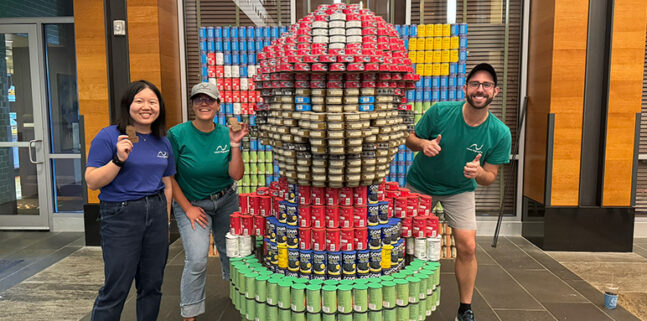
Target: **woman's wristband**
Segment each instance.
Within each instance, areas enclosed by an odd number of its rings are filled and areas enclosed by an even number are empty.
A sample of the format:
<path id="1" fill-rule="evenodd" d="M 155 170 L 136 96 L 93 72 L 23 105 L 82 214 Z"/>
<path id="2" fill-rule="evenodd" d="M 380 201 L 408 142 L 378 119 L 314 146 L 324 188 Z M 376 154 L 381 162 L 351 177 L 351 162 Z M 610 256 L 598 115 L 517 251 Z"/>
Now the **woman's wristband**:
<path id="1" fill-rule="evenodd" d="M 232 147 L 240 147 L 241 145 L 242 144 L 238 143 L 231 142 L 230 145 Z"/>

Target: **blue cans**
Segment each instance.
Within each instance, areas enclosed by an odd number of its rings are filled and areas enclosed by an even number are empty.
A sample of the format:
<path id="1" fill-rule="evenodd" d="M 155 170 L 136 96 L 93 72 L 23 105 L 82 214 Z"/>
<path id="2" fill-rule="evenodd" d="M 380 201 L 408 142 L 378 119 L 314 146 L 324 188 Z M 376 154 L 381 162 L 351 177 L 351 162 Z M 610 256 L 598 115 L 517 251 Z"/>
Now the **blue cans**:
<path id="1" fill-rule="evenodd" d="M 460 62 L 458 65 L 458 72 L 456 73 L 461 74 L 466 74 L 466 63 L 464 62 Z"/>
<path id="2" fill-rule="evenodd" d="M 360 104 L 359 107 L 359 111 L 374 111 L 374 104 Z"/>
<path id="3" fill-rule="evenodd" d="M 414 101 L 415 99 L 415 90 L 408 90 L 406 93 L 407 101 Z M 206 55 L 205 58 L 206 60 Z"/>
<path id="4" fill-rule="evenodd" d="M 238 51 L 234 51 L 231 56 L 231 64 L 234 65 L 239 65 L 240 63 L 240 55 Z"/>
<path id="5" fill-rule="evenodd" d="M 436 87 L 440 87 L 440 77 L 438 76 L 433 76 L 432 79 L 432 83 L 431 87 L 433 88 Z"/>
<path id="6" fill-rule="evenodd" d="M 275 266 L 278 265 L 278 246 L 276 242 L 270 241 L 269 244 L 269 248 L 268 252 L 272 254 L 271 256 L 270 254 L 270 263 Z"/>
<path id="7" fill-rule="evenodd" d="M 424 76 L 423 78 L 422 76 L 423 83 L 423 87 L 427 88 L 431 88 L 432 86 L 432 77 L 428 76 Z"/>
<path id="8" fill-rule="evenodd" d="M 459 62 L 465 62 L 467 58 L 467 51 L 463 50 L 460 50 L 459 53 Z"/>
<path id="9" fill-rule="evenodd" d="M 223 56 L 224 65 L 231 65 L 232 63 L 232 56 L 230 52 L 225 52 Z"/>
<path id="10" fill-rule="evenodd" d="M 232 40 L 231 42 L 230 40 L 231 51 L 236 52 L 240 51 L 239 44 L 240 43 L 236 40 Z"/>
<path id="11" fill-rule="evenodd" d="M 203 38 L 202 40 L 201 38 L 200 45 L 200 51 L 207 51 L 208 47 L 207 49 L 207 40 Z"/>
<path id="12" fill-rule="evenodd" d="M 215 27 L 215 37 L 218 38 L 222 38 L 223 36 L 223 32 L 222 27 L 218 26 L 219 27 Z"/>
<path id="13" fill-rule="evenodd" d="M 367 200 L 368 204 L 377 204 L 378 202 L 379 185 L 375 184 L 373 184 L 367 186 Z"/>
<path id="14" fill-rule="evenodd" d="M 254 47 L 257 52 L 263 51 L 262 50 L 264 46 L 262 39 L 257 39 Z"/>
<path id="15" fill-rule="evenodd" d="M 200 27 L 199 30 L 199 38 L 202 39 L 206 39 L 207 37 L 207 28 L 205 27 Z"/>
<path id="16" fill-rule="evenodd" d="M 356 269 L 358 273 L 368 273 L 370 269 L 370 251 L 368 250 L 360 250 L 362 251 L 357 251 L 357 264 Z"/>
<path id="17" fill-rule="evenodd" d="M 271 29 L 271 33 L 270 37 L 273 39 L 275 39 L 279 38 L 279 30 L 277 26 L 272 26 Z"/>
<path id="18" fill-rule="evenodd" d="M 281 36 L 285 33 L 288 32 L 288 27 L 286 26 L 280 26 L 279 29 L 279 36 Z"/>
<path id="19" fill-rule="evenodd" d="M 223 104 L 225 105 L 225 113 L 229 114 L 233 114 L 233 103 L 227 103 Z"/>
<path id="20" fill-rule="evenodd" d="M 263 27 L 255 27 L 254 32 L 254 38 L 259 39 L 263 37 Z"/>
<path id="21" fill-rule="evenodd" d="M 228 52 L 232 51 L 232 48 L 230 40 L 226 38 L 224 38 L 223 41 L 223 51 L 227 53 Z"/>
<path id="22" fill-rule="evenodd" d="M 239 57 L 240 55 L 240 61 L 239 59 L 240 65 L 247 65 L 248 63 L 248 56 L 246 52 L 241 51 Z"/>
<path id="23" fill-rule="evenodd" d="M 342 262 L 342 251 L 335 251 L 333 252 L 327 252 L 327 273 L 329 279 L 340 279 Z"/>
<path id="24" fill-rule="evenodd" d="M 440 79 L 440 85 L 441 89 L 443 87 L 448 87 L 448 76 L 441 76 Z"/>
<path id="25" fill-rule="evenodd" d="M 287 247 L 291 249 L 295 249 L 298 248 L 299 242 L 299 240 L 298 227 L 289 225 L 286 228 L 286 239 Z"/>
<path id="26" fill-rule="evenodd" d="M 247 38 L 246 29 L 246 27 L 242 26 L 238 28 L 238 37 L 241 38 Z"/>
<path id="27" fill-rule="evenodd" d="M 416 88 L 415 95 L 415 101 L 419 101 L 417 102 L 423 101 L 423 89 L 421 88 Z"/>
<path id="28" fill-rule="evenodd" d="M 255 51 L 251 51 L 246 55 L 248 55 L 247 60 L 249 65 L 256 65 L 256 55 Z"/>
<path id="29" fill-rule="evenodd" d="M 460 101 L 464 100 L 465 98 L 465 92 L 461 89 L 457 89 L 456 94 L 456 99 Z"/>
<path id="30" fill-rule="evenodd" d="M 238 27 L 230 27 L 230 32 L 231 38 L 237 39 L 238 37 Z"/>
<path id="31" fill-rule="evenodd" d="M 465 85 L 466 79 L 464 74 L 462 74 L 457 77 L 456 84 L 457 87 L 463 87 Z"/>
<path id="32" fill-rule="evenodd" d="M 448 94 L 448 100 L 453 101 L 455 101 L 457 99 L 456 94 L 456 87 L 449 87 Z"/>
<path id="33" fill-rule="evenodd" d="M 378 215 L 379 223 L 382 224 L 386 224 L 388 223 L 389 215 L 389 205 L 387 201 L 382 201 L 378 203 Z"/>
<path id="34" fill-rule="evenodd" d="M 215 50 L 215 43 L 213 39 L 208 39 L 207 42 L 207 50 L 210 52 L 214 52 Z"/>
<path id="35" fill-rule="evenodd" d="M 222 27 L 222 37 L 227 39 L 231 38 L 230 29 L 229 27 Z"/>
<path id="36" fill-rule="evenodd" d="M 459 25 L 459 35 L 467 35 L 468 29 L 468 27 L 466 23 L 462 23 L 460 24 Z"/>
<path id="37" fill-rule="evenodd" d="M 456 87 L 457 77 L 454 75 L 450 75 L 448 78 L 448 86 L 451 87 Z"/>
<path id="38" fill-rule="evenodd" d="M 441 87 L 440 90 L 440 101 L 447 101 L 448 99 L 448 88 L 446 87 Z"/>
<path id="39" fill-rule="evenodd" d="M 298 204 L 290 202 L 285 202 L 286 208 L 286 224 L 287 224 L 291 226 L 296 226 L 298 223 Z"/>
<path id="40" fill-rule="evenodd" d="M 435 102 L 440 101 L 440 88 L 438 87 L 434 87 L 432 90 L 432 101 Z"/>
<path id="41" fill-rule="evenodd" d="M 244 40 L 240 40 L 238 43 L 238 47 L 240 51 L 247 51 L 247 42 Z"/>
<path id="42" fill-rule="evenodd" d="M 252 138 L 251 140 L 250 138 L 250 150 L 253 151 L 257 151 L 258 149 L 258 140 Z"/>
<path id="43" fill-rule="evenodd" d="M 377 250 L 381 249 L 382 243 L 382 230 L 384 225 L 380 225 L 376 226 L 369 226 L 368 229 L 368 248 L 372 250 Z"/>
<path id="44" fill-rule="evenodd" d="M 270 38 L 270 27 L 264 26 L 266 27 L 261 27 L 262 31 L 262 37 L 265 38 Z"/>
<path id="45" fill-rule="evenodd" d="M 463 49 L 467 49 L 468 41 L 468 40 L 467 36 L 461 36 L 459 39 L 459 48 L 465 50 Z"/>
<path id="46" fill-rule="evenodd" d="M 286 207 L 287 202 L 285 201 L 280 201 L 278 207 L 278 216 L 277 218 L 279 223 L 284 224 L 287 222 L 287 205 Z M 277 226 L 277 235 L 278 233 L 278 224 Z"/>
<path id="47" fill-rule="evenodd" d="M 221 38 L 216 38 L 215 41 L 215 51 L 218 52 L 222 52 L 224 51 L 223 46 L 223 42 Z"/>
<path id="48" fill-rule="evenodd" d="M 312 273 L 313 265 L 313 254 L 312 250 L 299 250 L 300 254 L 299 267 L 301 275 L 307 274 L 308 275 Z"/>
<path id="49" fill-rule="evenodd" d="M 309 96 L 295 96 L 295 103 L 300 104 L 309 104 L 311 101 Z"/>
<path id="50" fill-rule="evenodd" d="M 410 36 L 409 25 L 404 25 L 402 26 L 401 27 L 401 35 L 404 37 L 408 37 Z"/>
<path id="51" fill-rule="evenodd" d="M 359 99 L 359 103 L 362 104 L 371 104 L 375 102 L 375 97 L 373 96 L 360 96 Z"/>
<path id="52" fill-rule="evenodd" d="M 310 104 L 296 104 L 295 107 L 296 111 L 311 111 L 312 109 Z"/>
<path id="53" fill-rule="evenodd" d="M 206 30 L 206 38 L 211 39 L 215 38 L 215 28 L 213 27 L 207 27 Z"/>
<path id="54" fill-rule="evenodd" d="M 379 223 L 379 206 L 376 202 L 376 204 L 369 204 L 367 208 L 367 220 L 368 226 L 377 226 Z"/>
<path id="55" fill-rule="evenodd" d="M 377 273 L 381 272 L 381 249 L 377 249 L 373 250 L 369 250 L 369 269 L 371 273 Z"/>
<path id="56" fill-rule="evenodd" d="M 418 26 L 416 25 L 410 25 L 409 34 L 410 37 L 417 37 L 418 31 Z"/>
<path id="57" fill-rule="evenodd" d="M 221 124 L 226 124 L 226 122 L 225 115 L 223 114 L 219 115 L 218 116 L 218 123 Z"/>
<path id="58" fill-rule="evenodd" d="M 246 44 L 246 48 L 251 51 L 254 51 L 255 49 L 255 43 L 254 39 L 248 39 Z"/>
<path id="59" fill-rule="evenodd" d="M 457 74 L 457 63 L 449 63 L 449 73 L 450 75 L 454 75 Z"/>
<path id="60" fill-rule="evenodd" d="M 287 240 L 286 234 L 287 232 L 287 228 L 286 224 L 280 222 L 280 219 L 278 224 L 277 222 L 276 226 L 276 243 L 279 244 L 286 244 Z"/>
<path id="61" fill-rule="evenodd" d="M 431 101 L 432 90 L 427 88 L 426 87 L 423 91 L 423 101 Z"/>
<path id="62" fill-rule="evenodd" d="M 265 38 L 263 41 L 263 47 L 268 46 L 271 44 L 271 40 L 269 38 Z M 262 51 L 262 48 L 261 49 Z"/>
<path id="63" fill-rule="evenodd" d="M 274 217 L 271 216 L 266 218 L 266 235 L 269 239 L 272 242 L 276 242 L 276 227 L 278 223 L 278 220 Z"/>
<path id="64" fill-rule="evenodd" d="M 298 272 L 299 270 L 299 265 L 300 253 L 298 249 L 294 248 L 288 248 L 288 271 L 293 272 Z"/>
<path id="65" fill-rule="evenodd" d="M 254 38 L 254 31 L 255 31 L 253 26 L 247 26 L 246 29 L 246 37 L 249 38 Z"/>
<path id="66" fill-rule="evenodd" d="M 255 126 L 256 124 L 255 125 L 256 116 L 254 115 L 250 115 L 249 118 L 249 126 Z"/>
<path id="67" fill-rule="evenodd" d="M 327 268 L 327 253 L 324 251 L 314 251 L 312 255 L 312 273 L 316 275 L 321 275 L 325 276 Z"/>
<path id="68" fill-rule="evenodd" d="M 450 35 L 453 36 L 458 36 L 459 34 L 459 25 L 457 24 L 452 24 L 450 28 Z"/>
<path id="69" fill-rule="evenodd" d="M 356 275 L 356 263 L 357 255 L 356 251 L 342 251 L 342 267 L 343 279 L 354 279 Z"/>

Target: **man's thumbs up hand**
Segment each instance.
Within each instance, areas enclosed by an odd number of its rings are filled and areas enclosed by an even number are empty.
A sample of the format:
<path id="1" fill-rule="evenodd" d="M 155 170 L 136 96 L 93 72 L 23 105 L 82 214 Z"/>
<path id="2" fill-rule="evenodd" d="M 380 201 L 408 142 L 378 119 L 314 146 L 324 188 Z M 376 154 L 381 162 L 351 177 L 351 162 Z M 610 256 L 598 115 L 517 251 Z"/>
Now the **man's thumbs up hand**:
<path id="1" fill-rule="evenodd" d="M 439 134 L 435 139 L 426 141 L 426 143 L 423 148 L 423 152 L 425 156 L 431 157 L 435 156 L 439 154 L 441 150 L 440 143 L 441 139 L 441 135 Z"/>
<path id="2" fill-rule="evenodd" d="M 482 169 L 480 165 L 480 160 L 482 156 L 482 154 L 477 154 L 473 161 L 469 162 L 467 162 L 464 168 L 464 176 L 469 179 L 471 179 L 476 178 L 479 174 L 480 170 Z"/>

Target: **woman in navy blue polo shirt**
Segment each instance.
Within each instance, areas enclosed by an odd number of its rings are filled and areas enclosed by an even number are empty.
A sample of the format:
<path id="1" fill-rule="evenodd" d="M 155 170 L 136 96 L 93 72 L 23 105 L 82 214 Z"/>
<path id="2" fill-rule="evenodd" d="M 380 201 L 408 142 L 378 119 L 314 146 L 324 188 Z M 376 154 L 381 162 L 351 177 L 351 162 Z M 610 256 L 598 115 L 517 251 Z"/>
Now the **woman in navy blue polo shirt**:
<path id="1" fill-rule="evenodd" d="M 137 286 L 137 320 L 156 320 L 159 312 L 163 276 L 168 254 L 168 226 L 172 193 L 170 177 L 175 174 L 175 163 L 171 146 L 166 136 L 164 102 L 158 89 L 149 81 L 141 80 L 130 83 L 122 98 L 119 108 L 117 124 L 102 129 L 93 140 L 90 147 L 85 177 L 88 187 L 93 190 L 100 189 L 101 241 L 104 262 L 105 284 L 100 290 L 92 311 L 92 320 L 119 320 L 124 304 L 134 278 Z M 126 129 L 129 125 L 134 127 L 136 134 L 126 135 Z"/>

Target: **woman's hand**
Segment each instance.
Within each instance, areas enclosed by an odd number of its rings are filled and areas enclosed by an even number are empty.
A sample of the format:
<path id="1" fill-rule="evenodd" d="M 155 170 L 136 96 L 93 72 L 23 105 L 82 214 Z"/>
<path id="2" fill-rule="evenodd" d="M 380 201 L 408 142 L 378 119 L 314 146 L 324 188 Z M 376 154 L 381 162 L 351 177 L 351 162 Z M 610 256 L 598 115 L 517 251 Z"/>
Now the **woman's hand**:
<path id="1" fill-rule="evenodd" d="M 233 143 L 240 143 L 243 137 L 245 137 L 249 132 L 249 125 L 245 123 L 241 124 L 242 129 L 236 132 L 233 131 L 231 127 L 229 127 L 229 132 L 230 142 Z"/>
<path id="2" fill-rule="evenodd" d="M 129 140 L 127 135 L 121 135 L 118 137 L 118 141 L 116 145 L 117 151 L 117 156 L 121 162 L 125 162 L 128 159 L 129 155 L 133 148 L 133 143 Z"/>
<path id="3" fill-rule="evenodd" d="M 206 217 L 206 212 L 200 207 L 195 206 L 191 205 L 190 207 L 185 210 L 185 213 L 191 222 L 193 230 L 195 230 L 195 225 L 196 221 L 202 228 L 207 228 L 208 222 L 207 215 Z"/>

